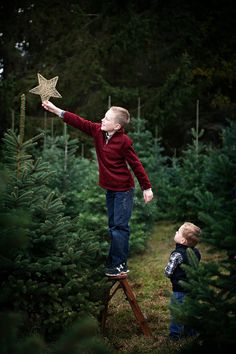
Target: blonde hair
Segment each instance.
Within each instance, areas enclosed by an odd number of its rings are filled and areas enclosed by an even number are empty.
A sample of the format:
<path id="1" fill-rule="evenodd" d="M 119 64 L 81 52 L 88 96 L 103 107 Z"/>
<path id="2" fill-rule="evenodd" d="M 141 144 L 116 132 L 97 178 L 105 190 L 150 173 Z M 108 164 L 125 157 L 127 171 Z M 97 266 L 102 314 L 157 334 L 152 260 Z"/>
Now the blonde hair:
<path id="1" fill-rule="evenodd" d="M 186 240 L 189 247 L 195 247 L 198 242 L 199 242 L 199 238 L 201 231 L 201 229 L 197 226 L 194 224 L 189 222 L 185 222 L 181 227 L 182 235 Z"/>
<path id="2" fill-rule="evenodd" d="M 119 123 L 122 127 L 129 123 L 130 121 L 130 114 L 127 109 L 123 108 L 124 107 L 113 106 L 109 108 L 116 114 L 116 119 L 117 123 Z"/>

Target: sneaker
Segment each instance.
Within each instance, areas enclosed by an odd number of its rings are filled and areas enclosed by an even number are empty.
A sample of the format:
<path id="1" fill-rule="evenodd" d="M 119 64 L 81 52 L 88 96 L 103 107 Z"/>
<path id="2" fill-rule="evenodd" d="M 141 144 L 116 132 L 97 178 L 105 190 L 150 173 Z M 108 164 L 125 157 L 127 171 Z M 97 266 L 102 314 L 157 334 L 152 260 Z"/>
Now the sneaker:
<path id="1" fill-rule="evenodd" d="M 128 273 L 129 271 L 128 267 L 126 263 L 122 263 L 123 270 L 121 270 L 125 273 Z"/>
<path id="2" fill-rule="evenodd" d="M 126 264 L 120 264 L 119 266 L 111 268 L 108 268 L 105 273 L 105 275 L 110 276 L 115 276 L 126 275 L 129 271 Z"/>
<path id="3" fill-rule="evenodd" d="M 118 266 L 114 267 L 113 267 L 110 265 L 106 267 L 105 268 L 105 272 L 109 272 L 114 270 L 114 269 L 118 268 L 119 271 L 122 271 L 122 273 L 128 273 L 129 271 L 129 270 L 126 263 L 123 263 Z"/>

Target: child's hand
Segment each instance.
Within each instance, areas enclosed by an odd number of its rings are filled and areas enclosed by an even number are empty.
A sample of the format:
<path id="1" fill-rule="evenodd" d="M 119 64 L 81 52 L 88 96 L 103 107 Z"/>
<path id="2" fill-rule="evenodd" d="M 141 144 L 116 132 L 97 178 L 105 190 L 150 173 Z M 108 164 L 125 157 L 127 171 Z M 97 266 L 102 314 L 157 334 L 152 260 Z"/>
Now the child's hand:
<path id="1" fill-rule="evenodd" d="M 42 104 L 43 108 L 55 114 L 59 115 L 61 111 L 61 109 L 57 107 L 52 103 L 49 101 L 43 101 Z"/>
<path id="2" fill-rule="evenodd" d="M 143 196 L 145 203 L 146 203 L 150 202 L 153 198 L 153 193 L 151 188 L 143 191 Z"/>

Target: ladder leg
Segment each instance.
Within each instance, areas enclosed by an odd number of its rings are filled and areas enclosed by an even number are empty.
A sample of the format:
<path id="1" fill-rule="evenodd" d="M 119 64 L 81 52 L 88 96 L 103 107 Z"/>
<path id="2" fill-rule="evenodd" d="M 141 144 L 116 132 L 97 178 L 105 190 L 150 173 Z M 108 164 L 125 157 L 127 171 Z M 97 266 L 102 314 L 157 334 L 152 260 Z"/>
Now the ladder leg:
<path id="1" fill-rule="evenodd" d="M 104 308 L 105 309 L 101 310 L 100 315 L 100 322 L 102 334 L 105 330 L 105 328 L 107 316 L 108 308 L 110 297 L 110 289 L 107 291 L 106 291 L 104 303 Z"/>
<path id="2" fill-rule="evenodd" d="M 107 316 L 109 304 L 109 302 L 113 296 L 114 296 L 117 291 L 121 286 L 119 282 L 117 281 L 115 281 L 115 282 L 112 286 L 107 292 L 105 296 L 105 301 L 104 308 L 101 312 L 100 316 L 101 322 L 101 329 L 103 333 L 105 330 Z"/>
<path id="3" fill-rule="evenodd" d="M 127 297 L 131 307 L 138 322 L 141 328 L 144 335 L 150 337 L 152 336 L 150 329 L 148 325 L 147 320 L 144 316 L 138 304 L 134 293 L 133 292 L 131 287 L 127 280 L 128 279 L 119 279 L 120 284 L 122 287 L 124 292 Z"/>

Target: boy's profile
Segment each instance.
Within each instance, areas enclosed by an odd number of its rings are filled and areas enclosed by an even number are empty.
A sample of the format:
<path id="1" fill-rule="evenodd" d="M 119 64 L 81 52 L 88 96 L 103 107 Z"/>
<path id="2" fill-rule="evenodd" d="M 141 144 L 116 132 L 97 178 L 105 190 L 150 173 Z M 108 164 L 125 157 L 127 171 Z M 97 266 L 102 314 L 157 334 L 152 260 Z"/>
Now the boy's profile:
<path id="1" fill-rule="evenodd" d="M 153 196 L 151 184 L 142 164 L 135 152 L 133 148 L 131 139 L 124 133 L 124 126 L 130 122 L 130 114 L 125 108 L 113 106 L 106 113 L 99 123 L 92 122 L 70 112 L 61 110 L 49 101 L 45 101 L 41 104 L 45 109 L 61 117 L 65 123 L 79 129 L 93 138 L 98 162 L 99 174 L 99 186 L 106 190 L 106 203 L 108 215 L 108 220 L 109 232 L 111 240 L 106 272 L 105 270 L 106 275 L 112 277 L 123 275 L 129 272 L 127 264 L 127 260 L 129 251 L 129 238 L 130 234 L 129 221 L 132 213 L 134 190 L 134 179 L 128 165 L 130 166 L 139 183 L 142 190 L 145 204 L 152 200 Z"/>
<path id="2" fill-rule="evenodd" d="M 165 275 L 170 279 L 172 286 L 173 292 L 171 302 L 175 299 L 179 302 L 182 303 L 187 292 L 179 283 L 180 280 L 186 280 L 187 278 L 186 274 L 184 270 L 181 266 L 183 264 L 188 264 L 187 251 L 188 248 L 191 248 L 200 262 L 201 256 L 199 250 L 195 247 L 199 240 L 199 236 L 201 231 L 199 227 L 194 224 L 189 222 L 185 222 L 176 232 L 174 238 L 176 245 L 175 249 L 171 252 L 168 263 L 165 268 Z M 171 318 L 169 329 L 169 338 L 172 340 L 178 340 L 184 335 L 192 335 L 195 333 L 194 330 L 184 328 L 182 324 L 177 323 Z"/>

